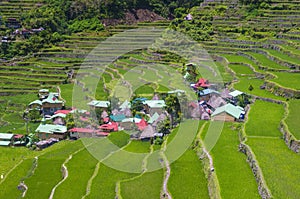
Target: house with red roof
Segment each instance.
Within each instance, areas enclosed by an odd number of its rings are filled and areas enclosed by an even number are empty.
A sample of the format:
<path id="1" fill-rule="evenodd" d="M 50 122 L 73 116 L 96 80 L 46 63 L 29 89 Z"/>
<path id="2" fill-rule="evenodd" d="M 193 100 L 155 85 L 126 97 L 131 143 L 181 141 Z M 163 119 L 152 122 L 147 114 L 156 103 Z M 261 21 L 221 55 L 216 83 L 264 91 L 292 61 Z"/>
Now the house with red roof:
<path id="1" fill-rule="evenodd" d="M 69 130 L 70 136 L 70 138 L 75 138 L 75 139 L 87 137 L 94 137 L 96 134 L 97 133 L 95 129 L 83 128 L 73 128 Z"/>
<path id="2" fill-rule="evenodd" d="M 140 122 L 136 124 L 139 130 L 142 131 L 148 126 L 148 124 L 144 118 L 142 118 Z"/>

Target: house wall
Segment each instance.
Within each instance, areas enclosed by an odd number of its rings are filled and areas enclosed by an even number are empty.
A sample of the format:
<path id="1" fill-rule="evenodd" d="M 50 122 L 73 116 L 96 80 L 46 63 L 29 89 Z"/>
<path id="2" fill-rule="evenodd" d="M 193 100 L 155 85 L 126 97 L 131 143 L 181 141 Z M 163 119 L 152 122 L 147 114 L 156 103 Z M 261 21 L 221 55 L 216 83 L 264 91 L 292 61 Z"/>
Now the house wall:
<path id="1" fill-rule="evenodd" d="M 121 128 L 124 128 L 124 130 L 129 130 L 133 128 L 131 127 L 135 124 L 132 122 L 121 122 L 120 125 Z"/>
<path id="2" fill-rule="evenodd" d="M 46 115 L 53 115 L 57 110 L 61 110 L 63 105 L 61 104 L 63 103 L 55 104 L 44 103 L 42 107 L 43 109 L 43 114 Z"/>
<path id="3" fill-rule="evenodd" d="M 94 133 L 80 133 L 82 132 L 78 133 L 78 137 L 81 138 L 87 138 L 94 137 Z"/>
<path id="4" fill-rule="evenodd" d="M 61 140 L 66 138 L 66 134 L 65 133 L 63 134 L 57 134 L 53 133 L 55 134 L 43 133 L 38 133 L 38 137 L 43 140 L 51 138 L 55 138 Z"/>
<path id="5" fill-rule="evenodd" d="M 234 122 L 235 120 L 236 119 L 232 116 L 226 113 L 221 113 L 221 114 L 214 116 L 213 119 L 215 121 L 219 121 Z"/>
<path id="6" fill-rule="evenodd" d="M 163 109 L 161 108 L 150 108 L 149 111 L 149 113 L 151 116 L 155 114 L 156 111 L 159 115 L 163 112 Z"/>

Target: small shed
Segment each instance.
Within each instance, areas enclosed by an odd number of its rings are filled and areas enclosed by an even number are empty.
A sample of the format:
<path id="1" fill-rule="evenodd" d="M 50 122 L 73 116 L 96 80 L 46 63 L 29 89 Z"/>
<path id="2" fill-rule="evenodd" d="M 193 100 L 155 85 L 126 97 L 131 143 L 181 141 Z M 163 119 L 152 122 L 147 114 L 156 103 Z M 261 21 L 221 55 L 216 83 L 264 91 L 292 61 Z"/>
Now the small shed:
<path id="1" fill-rule="evenodd" d="M 6 133 L 0 133 L 0 146 L 11 146 L 13 143 L 14 134 Z"/>
<path id="2" fill-rule="evenodd" d="M 155 132 L 154 128 L 150 125 L 146 126 L 148 127 L 145 127 L 140 136 L 140 139 L 143 140 L 148 140 L 154 137 L 155 136 Z"/>

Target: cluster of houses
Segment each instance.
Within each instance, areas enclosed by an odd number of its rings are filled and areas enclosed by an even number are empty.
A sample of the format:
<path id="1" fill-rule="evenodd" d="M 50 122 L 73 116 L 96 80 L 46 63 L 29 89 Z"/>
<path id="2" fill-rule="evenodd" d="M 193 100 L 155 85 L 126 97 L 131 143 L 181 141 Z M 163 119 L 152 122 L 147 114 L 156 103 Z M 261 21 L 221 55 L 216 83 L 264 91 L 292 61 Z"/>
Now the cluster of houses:
<path id="1" fill-rule="evenodd" d="M 226 88 L 218 92 L 218 85 L 211 84 L 208 80 L 203 78 L 199 78 L 197 82 L 190 84 L 190 87 L 194 90 L 198 97 L 197 101 L 189 103 L 189 109 L 190 117 L 195 119 L 199 118 L 203 120 L 224 121 L 232 122 L 235 121 L 243 121 L 246 113 L 245 107 L 249 102 L 248 100 L 249 98 L 246 94 L 240 91 L 236 90 L 230 91 Z M 186 67 L 184 78 L 188 81 L 189 77 L 193 76 L 197 76 L 195 69 L 195 65 L 189 62 Z"/>
<path id="2" fill-rule="evenodd" d="M 35 144 L 40 148 L 44 148 L 66 138 L 77 139 L 87 137 L 99 137 L 108 136 L 111 132 L 115 132 L 125 130 L 130 133 L 132 139 L 148 140 L 152 140 L 158 137 L 162 137 L 170 132 L 162 127 L 167 120 L 171 121 L 171 116 L 167 111 L 166 101 L 157 94 L 151 99 L 143 98 L 136 98 L 129 102 L 127 100 L 112 107 L 110 101 L 105 101 L 93 100 L 88 103 L 89 110 L 79 110 L 75 108 L 68 110 L 65 109 L 64 102 L 60 97 L 60 92 L 51 92 L 47 89 L 41 89 L 38 93 L 38 99 L 30 103 L 26 112 L 35 111 L 42 117 L 41 123 L 35 131 L 35 134 L 41 141 Z M 216 85 L 212 84 L 204 78 L 200 78 L 197 82 L 190 84 L 191 89 L 193 89 L 198 97 L 198 100 L 186 102 L 187 110 L 187 117 L 194 119 L 221 121 L 243 121 L 246 112 L 245 109 L 247 95 L 240 91 L 236 90 L 230 92 L 228 89 L 218 90 Z M 0 145 L 5 146 L 20 144 L 22 140 L 20 135 L 0 134 Z M 179 96 L 186 91 L 176 90 L 160 96 L 173 95 Z M 189 70 L 188 74 L 193 74 Z M 240 103 L 242 98 L 244 102 Z M 138 110 L 135 108 L 138 104 Z M 72 118 L 71 124 L 69 119 Z M 72 117 L 67 116 L 72 114 Z"/>
<path id="3" fill-rule="evenodd" d="M 59 93 L 55 93 L 51 92 L 47 89 L 40 89 L 38 95 L 38 99 L 30 103 L 29 103 L 27 112 L 35 110 L 39 112 L 43 117 L 40 124 L 35 131 L 39 139 L 44 141 L 37 143 L 41 149 L 49 145 L 57 140 L 62 140 L 68 137 L 71 139 L 77 139 L 85 137 L 100 137 L 109 135 L 112 132 L 116 132 L 122 130 L 132 131 L 132 138 L 144 140 L 163 136 L 163 133 L 159 132 L 159 123 L 168 119 L 169 115 L 165 110 L 166 104 L 164 100 L 160 100 L 157 95 L 153 99 L 149 100 L 145 98 L 135 98 L 132 103 L 140 103 L 142 106 L 138 113 L 133 116 L 131 108 L 131 103 L 127 100 L 112 109 L 109 101 L 105 101 L 93 100 L 87 104 L 90 110 L 78 110 L 74 108 L 70 110 L 64 110 L 64 102 L 59 97 Z M 67 123 L 66 118 L 68 114 L 72 114 L 76 124 L 74 126 L 67 128 Z M 91 124 L 93 113 L 100 112 L 99 117 L 100 124 Z"/>

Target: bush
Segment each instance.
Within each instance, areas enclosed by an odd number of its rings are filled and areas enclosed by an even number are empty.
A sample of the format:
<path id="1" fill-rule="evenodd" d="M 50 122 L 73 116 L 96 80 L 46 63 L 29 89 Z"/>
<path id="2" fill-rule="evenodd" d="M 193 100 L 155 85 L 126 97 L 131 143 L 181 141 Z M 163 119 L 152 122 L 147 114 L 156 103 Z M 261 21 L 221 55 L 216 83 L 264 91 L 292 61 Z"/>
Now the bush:
<path id="1" fill-rule="evenodd" d="M 69 26 L 69 30 L 74 33 L 86 31 L 90 30 L 95 31 L 102 31 L 104 30 L 104 26 L 103 25 L 100 21 L 100 20 L 95 17 L 91 19 L 77 20 L 76 20 L 70 25 Z"/>

